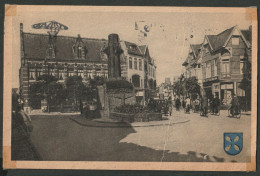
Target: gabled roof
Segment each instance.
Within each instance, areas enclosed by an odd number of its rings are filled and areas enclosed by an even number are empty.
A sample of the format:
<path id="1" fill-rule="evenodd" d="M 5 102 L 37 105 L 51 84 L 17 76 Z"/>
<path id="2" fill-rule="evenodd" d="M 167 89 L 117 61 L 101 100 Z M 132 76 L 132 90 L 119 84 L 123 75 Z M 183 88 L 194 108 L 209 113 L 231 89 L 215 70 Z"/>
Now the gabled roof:
<path id="1" fill-rule="evenodd" d="M 251 30 L 241 30 L 241 32 L 247 41 L 248 43 L 252 44 L 252 34 Z"/>
<path id="2" fill-rule="evenodd" d="M 138 55 L 139 56 L 143 56 L 143 54 L 140 48 L 139 47 L 139 46 L 134 43 L 126 41 L 124 41 L 125 44 L 129 54 Z"/>
<path id="3" fill-rule="evenodd" d="M 22 33 L 24 34 L 24 47 L 25 57 L 28 58 L 39 58 L 43 59 L 46 58 L 46 52 L 48 47 L 49 41 L 49 35 L 43 34 Z M 72 47 L 75 43 L 77 39 L 77 37 L 60 36 L 58 35 L 55 43 L 56 49 L 55 53 L 56 59 L 61 59 L 70 60 L 75 58 Z M 85 46 L 87 51 L 86 52 L 86 60 L 92 62 L 101 62 L 102 60 L 101 53 L 101 49 L 107 46 L 107 40 L 103 39 L 99 39 L 81 38 L 81 39 Z"/>
<path id="4" fill-rule="evenodd" d="M 193 58 L 189 55 L 188 56 L 185 61 L 184 61 L 182 65 L 185 66 L 194 64 L 197 60 L 198 58 L 199 51 L 202 45 L 203 44 L 191 44 L 190 47 L 191 48 L 193 53 L 194 53 L 195 59 L 191 59 Z"/>
<path id="5" fill-rule="evenodd" d="M 251 31 L 249 30 L 239 30 L 237 26 L 234 26 L 230 28 L 225 30 L 222 32 L 216 35 L 206 35 L 205 37 L 208 41 L 211 48 L 211 50 L 215 51 L 221 48 L 226 46 L 233 33 L 233 30 L 234 32 L 236 28 L 240 34 L 242 38 L 245 42 L 248 47 L 251 42 Z"/>
<path id="6" fill-rule="evenodd" d="M 235 27 L 236 26 L 229 28 L 222 32 L 217 35 L 207 35 L 208 40 L 211 46 L 212 46 L 212 50 L 216 50 L 224 46 L 227 40 L 231 34 Z"/>
<path id="7" fill-rule="evenodd" d="M 147 49 L 147 45 L 143 45 L 139 46 L 139 48 L 144 56 L 145 54 Z"/>
<path id="8" fill-rule="evenodd" d="M 197 56 L 198 58 L 199 51 L 202 45 L 203 44 L 191 44 L 190 46 L 196 58 Z"/>

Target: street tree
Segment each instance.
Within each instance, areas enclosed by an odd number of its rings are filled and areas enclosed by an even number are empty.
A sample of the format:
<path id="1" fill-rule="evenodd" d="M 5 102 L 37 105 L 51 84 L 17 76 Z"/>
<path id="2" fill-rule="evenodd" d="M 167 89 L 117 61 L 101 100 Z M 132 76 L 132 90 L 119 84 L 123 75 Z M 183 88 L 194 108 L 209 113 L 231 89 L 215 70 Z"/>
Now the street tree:
<path id="1" fill-rule="evenodd" d="M 252 68 L 250 60 L 249 62 L 247 51 L 245 51 L 244 58 L 244 65 L 242 69 L 243 77 L 243 78 L 239 86 L 239 88 L 243 89 L 245 92 L 245 110 L 247 111 L 249 106 L 247 105 L 250 104 L 251 98 L 250 99 L 251 95 L 251 74 L 252 70 L 251 70 Z"/>
<path id="2" fill-rule="evenodd" d="M 30 86 L 31 96 L 40 95 L 41 99 L 42 99 L 46 100 L 47 104 L 47 111 L 50 112 L 50 106 L 53 105 L 60 103 L 63 99 L 64 95 L 63 94 L 63 85 L 57 82 L 57 78 L 51 75 L 43 75 L 38 78 L 38 81 Z"/>
<path id="3" fill-rule="evenodd" d="M 68 77 L 65 81 L 66 90 L 67 98 L 73 101 L 76 106 L 78 107 L 78 102 L 81 103 L 86 94 L 87 90 L 85 85 L 84 85 L 82 81 L 82 77 L 78 76 L 70 76 L 72 77 Z"/>
<path id="4" fill-rule="evenodd" d="M 199 86 L 198 81 L 196 77 L 188 77 L 190 78 L 186 78 L 185 81 L 185 89 L 187 93 L 191 96 L 191 99 L 195 99 L 199 94 L 200 96 L 200 84 Z"/>

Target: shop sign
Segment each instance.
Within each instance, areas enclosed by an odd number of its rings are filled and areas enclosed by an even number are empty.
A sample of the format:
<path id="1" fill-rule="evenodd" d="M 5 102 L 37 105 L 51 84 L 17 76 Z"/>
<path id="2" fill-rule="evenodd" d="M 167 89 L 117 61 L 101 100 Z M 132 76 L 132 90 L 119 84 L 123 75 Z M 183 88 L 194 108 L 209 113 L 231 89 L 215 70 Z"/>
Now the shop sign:
<path id="1" fill-rule="evenodd" d="M 224 84 L 222 85 L 221 86 L 222 91 L 223 90 L 228 89 L 233 89 L 233 84 Z"/>

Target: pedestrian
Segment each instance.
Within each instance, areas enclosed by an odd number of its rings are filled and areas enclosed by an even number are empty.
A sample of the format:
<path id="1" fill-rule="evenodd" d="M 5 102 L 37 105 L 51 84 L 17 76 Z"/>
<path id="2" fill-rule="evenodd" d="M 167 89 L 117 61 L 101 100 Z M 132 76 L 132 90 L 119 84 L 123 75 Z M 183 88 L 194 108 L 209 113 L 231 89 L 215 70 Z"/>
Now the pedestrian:
<path id="1" fill-rule="evenodd" d="M 217 114 L 219 111 L 220 101 L 218 95 L 215 95 L 213 101 L 213 113 Z"/>
<path id="2" fill-rule="evenodd" d="M 231 114 L 238 114 L 239 108 L 239 101 L 236 95 L 237 94 L 233 94 L 233 96 L 231 102 Z"/>
<path id="3" fill-rule="evenodd" d="M 202 99 L 202 114 L 205 116 L 207 116 L 208 108 L 208 100 L 206 96 L 205 95 Z"/>
<path id="4" fill-rule="evenodd" d="M 178 111 L 180 108 L 181 103 L 179 98 L 177 97 L 176 101 L 175 102 L 176 110 Z"/>
<path id="5" fill-rule="evenodd" d="M 172 104 L 170 102 L 168 110 L 170 117 L 172 114 Z"/>
<path id="6" fill-rule="evenodd" d="M 185 104 L 184 97 L 182 100 L 182 106 L 184 110 L 186 106 Z"/>
<path id="7" fill-rule="evenodd" d="M 189 97 L 187 97 L 185 101 L 186 111 L 187 112 L 189 112 L 190 111 L 191 101 Z"/>

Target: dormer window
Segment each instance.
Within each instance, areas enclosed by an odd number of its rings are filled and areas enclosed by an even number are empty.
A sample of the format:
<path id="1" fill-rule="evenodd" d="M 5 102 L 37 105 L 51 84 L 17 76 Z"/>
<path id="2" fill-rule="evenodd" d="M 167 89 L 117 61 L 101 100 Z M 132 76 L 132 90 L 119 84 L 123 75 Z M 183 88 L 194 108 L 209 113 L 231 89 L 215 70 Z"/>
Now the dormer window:
<path id="1" fill-rule="evenodd" d="M 50 44 L 48 45 L 47 54 L 47 58 L 55 58 L 55 53 L 54 48 L 52 44 Z"/>
<path id="2" fill-rule="evenodd" d="M 74 55 L 76 59 L 84 59 L 86 54 L 86 49 L 82 40 L 80 37 L 80 35 L 78 35 L 78 38 L 77 38 L 75 43 L 72 48 Z"/>

